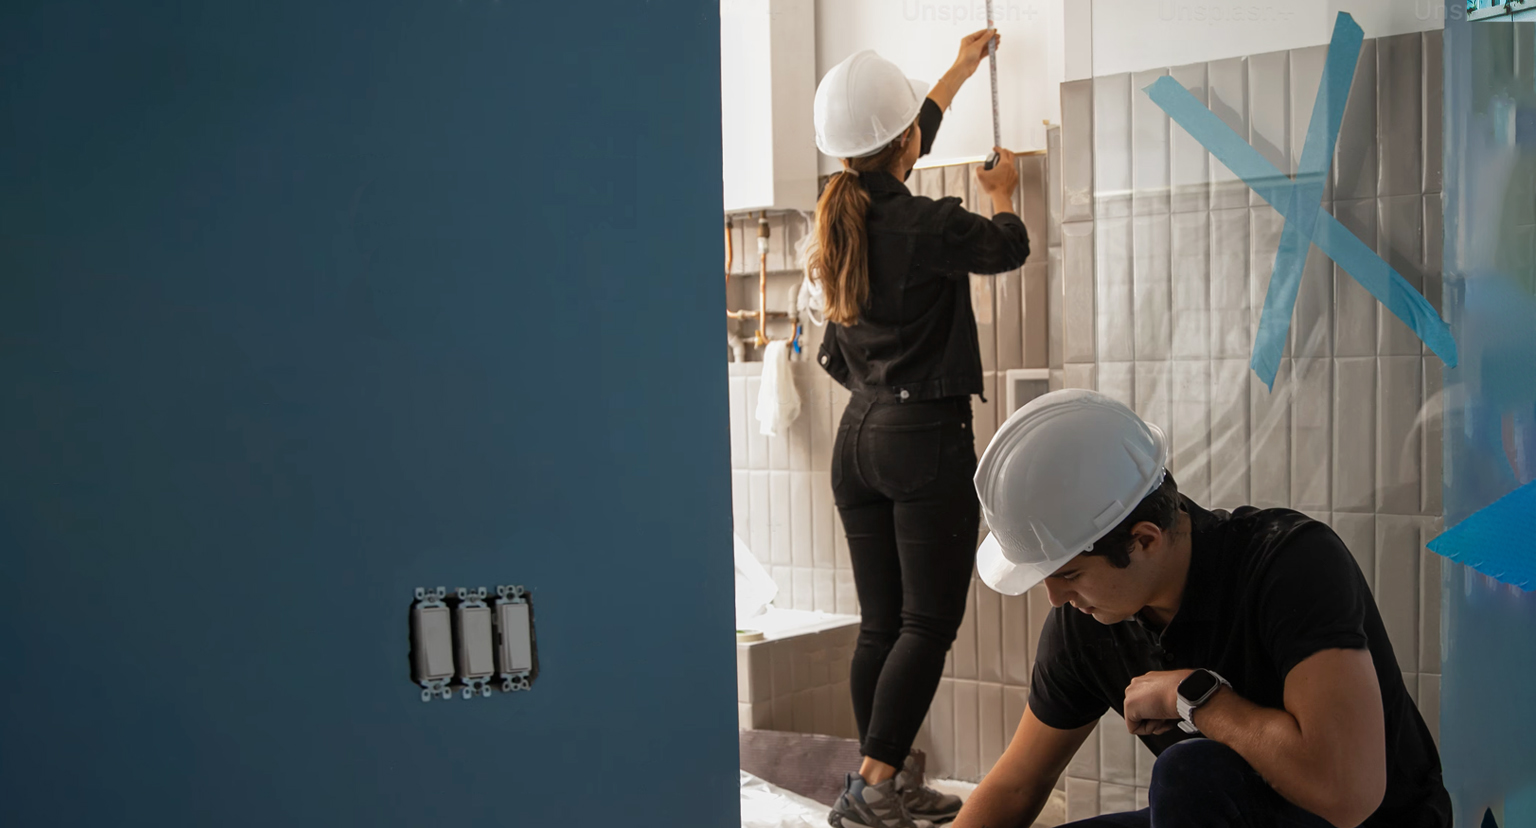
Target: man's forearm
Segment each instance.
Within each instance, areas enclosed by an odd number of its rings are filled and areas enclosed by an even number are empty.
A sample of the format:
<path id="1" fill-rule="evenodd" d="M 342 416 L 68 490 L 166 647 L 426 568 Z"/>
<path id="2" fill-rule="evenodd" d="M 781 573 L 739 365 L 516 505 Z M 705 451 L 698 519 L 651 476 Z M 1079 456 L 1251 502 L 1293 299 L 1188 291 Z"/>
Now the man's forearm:
<path id="1" fill-rule="evenodd" d="M 1201 735 L 1231 747 L 1279 793 L 1293 804 L 1332 821 L 1348 806 L 1347 798 L 1341 798 L 1340 793 L 1350 791 L 1351 781 L 1358 769 L 1347 766 L 1338 751 L 1320 750 L 1318 744 L 1306 738 L 1295 718 L 1286 710 L 1263 707 L 1243 698 L 1227 687 L 1197 709 L 1192 718 Z"/>
<path id="2" fill-rule="evenodd" d="M 962 810 L 950 828 L 1016 828 L 1032 825 L 1049 800 L 1053 783 L 1033 789 L 1005 784 L 996 775 L 988 775 L 968 798 Z"/>

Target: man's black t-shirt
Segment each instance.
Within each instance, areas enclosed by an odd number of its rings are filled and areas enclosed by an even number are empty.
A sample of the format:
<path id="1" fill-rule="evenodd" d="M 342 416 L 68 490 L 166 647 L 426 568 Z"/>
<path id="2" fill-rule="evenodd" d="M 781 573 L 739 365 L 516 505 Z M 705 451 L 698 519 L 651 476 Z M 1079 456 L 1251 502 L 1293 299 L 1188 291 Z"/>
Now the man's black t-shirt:
<path id="1" fill-rule="evenodd" d="M 1188 579 L 1179 611 L 1159 635 L 1136 619 L 1106 626 L 1068 606 L 1052 610 L 1042 631 L 1029 699 L 1030 710 L 1044 725 L 1073 730 L 1096 721 L 1111 707 L 1123 715 L 1124 691 L 1133 679 L 1151 671 L 1208 668 L 1226 678 L 1241 696 L 1264 707 L 1283 708 L 1284 678 L 1294 666 L 1323 649 L 1370 649 L 1382 694 L 1386 732 L 1387 788 L 1381 807 L 1363 825 L 1367 828 L 1446 828 L 1451 825 L 1450 804 L 1433 738 L 1407 691 L 1369 586 L 1349 550 L 1329 527 L 1292 510 L 1243 507 L 1232 513 L 1205 510 L 1183 498 L 1192 523 L 1192 553 Z M 1140 738 L 1155 753 L 1189 736 L 1176 728 L 1164 734 Z"/>

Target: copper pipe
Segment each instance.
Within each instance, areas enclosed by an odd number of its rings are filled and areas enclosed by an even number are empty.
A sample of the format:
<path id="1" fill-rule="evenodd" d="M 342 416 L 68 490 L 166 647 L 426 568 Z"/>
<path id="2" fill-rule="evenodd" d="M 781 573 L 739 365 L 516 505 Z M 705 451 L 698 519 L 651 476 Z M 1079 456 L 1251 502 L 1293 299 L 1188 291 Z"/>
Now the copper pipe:
<path id="1" fill-rule="evenodd" d="M 766 289 L 768 272 L 767 261 L 767 250 L 769 245 L 770 229 L 765 210 L 761 210 L 758 219 L 759 259 L 759 308 L 755 310 L 725 311 L 729 320 L 757 319 L 757 328 L 753 335 L 754 346 L 763 347 L 771 341 L 767 334 L 766 326 L 769 319 L 793 319 L 793 314 L 787 311 L 767 311 Z M 732 216 L 726 215 L 726 277 L 728 285 L 734 261 L 734 224 Z M 788 341 L 794 342 L 793 334 Z"/>
<path id="2" fill-rule="evenodd" d="M 733 238 L 733 221 L 728 214 L 725 219 L 725 231 L 726 251 L 725 272 L 728 287 L 731 273 L 734 261 Z"/>
<path id="3" fill-rule="evenodd" d="M 761 347 L 767 344 L 766 327 L 767 312 L 766 303 L 767 253 L 769 234 L 769 227 L 765 211 L 760 211 L 758 223 L 758 231 L 760 262 L 759 287 L 759 321 L 754 344 Z"/>
<path id="4" fill-rule="evenodd" d="M 756 310 L 744 310 L 740 311 L 726 311 L 727 318 L 734 319 L 754 319 L 759 317 L 760 312 Z M 787 318 L 791 315 L 782 311 L 767 311 L 766 316 L 770 319 L 776 319 Z"/>

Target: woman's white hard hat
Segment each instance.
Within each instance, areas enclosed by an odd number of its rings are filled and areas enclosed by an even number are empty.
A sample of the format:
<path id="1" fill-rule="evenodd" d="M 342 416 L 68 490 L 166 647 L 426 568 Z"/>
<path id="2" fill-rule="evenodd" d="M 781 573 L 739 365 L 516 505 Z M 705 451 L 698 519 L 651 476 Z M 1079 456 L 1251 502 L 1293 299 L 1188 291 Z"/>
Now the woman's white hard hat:
<path id="1" fill-rule="evenodd" d="M 834 158 L 857 158 L 877 153 L 895 139 L 916 120 L 930 87 L 927 83 L 907 78 L 899 67 L 869 49 L 852 55 L 829 70 L 818 85 L 813 106 L 816 145 L 821 152 Z"/>
<path id="2" fill-rule="evenodd" d="M 1017 596 L 1037 585 L 1121 523 L 1164 479 L 1169 447 L 1162 429 L 1145 422 L 1122 403 L 1091 390 L 1069 389 L 1044 394 L 1017 410 L 998 430 L 980 458 L 974 481 L 989 534 L 978 551 L 977 564 L 981 578 L 993 591 Z"/>

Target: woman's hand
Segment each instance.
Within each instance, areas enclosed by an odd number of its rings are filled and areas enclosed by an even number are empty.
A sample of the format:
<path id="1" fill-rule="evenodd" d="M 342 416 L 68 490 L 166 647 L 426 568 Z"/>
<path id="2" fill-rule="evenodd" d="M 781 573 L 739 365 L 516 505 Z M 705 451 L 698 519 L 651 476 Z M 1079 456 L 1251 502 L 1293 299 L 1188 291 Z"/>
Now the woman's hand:
<path id="1" fill-rule="evenodd" d="M 960 87 L 976 70 L 986 53 L 988 42 L 995 37 L 1000 44 L 1000 38 L 995 29 L 985 29 L 963 37 L 959 53 L 953 65 L 933 86 L 928 95 L 942 111 L 949 108 Z"/>
<path id="2" fill-rule="evenodd" d="M 988 28 L 965 36 L 962 40 L 958 55 L 951 70 L 959 80 L 963 81 L 973 75 L 982 60 L 986 55 L 989 41 L 995 38 L 1000 46 L 1000 36 L 995 29 Z"/>
<path id="3" fill-rule="evenodd" d="M 980 166 L 976 167 L 976 176 L 981 189 L 990 196 L 1011 198 L 1017 183 L 1018 175 L 1014 153 L 1001 147 L 993 147 L 999 156 L 999 162 L 989 171 Z"/>

